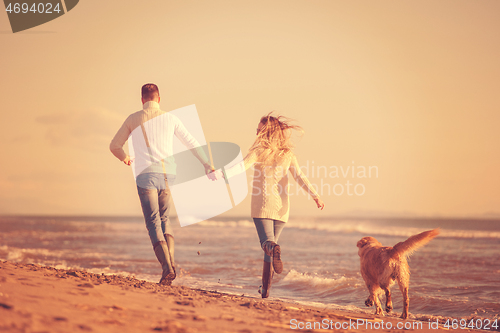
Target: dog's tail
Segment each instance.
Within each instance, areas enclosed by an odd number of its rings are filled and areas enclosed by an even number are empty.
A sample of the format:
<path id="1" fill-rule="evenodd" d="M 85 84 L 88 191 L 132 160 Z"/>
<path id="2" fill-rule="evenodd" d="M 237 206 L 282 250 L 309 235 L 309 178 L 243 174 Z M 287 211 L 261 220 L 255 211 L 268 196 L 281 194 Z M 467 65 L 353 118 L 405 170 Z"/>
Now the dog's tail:
<path id="1" fill-rule="evenodd" d="M 425 245 L 440 233 L 440 229 L 435 229 L 426 231 L 416 235 L 409 237 L 406 241 L 396 244 L 393 248 L 391 257 L 400 256 L 404 256 L 408 257 L 413 254 L 416 250 Z"/>

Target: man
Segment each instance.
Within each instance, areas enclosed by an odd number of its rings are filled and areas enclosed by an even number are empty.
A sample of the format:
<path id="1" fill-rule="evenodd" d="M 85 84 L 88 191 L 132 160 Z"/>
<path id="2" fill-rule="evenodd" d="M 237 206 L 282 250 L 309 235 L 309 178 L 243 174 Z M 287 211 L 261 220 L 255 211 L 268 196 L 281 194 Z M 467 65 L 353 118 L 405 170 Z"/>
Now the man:
<path id="1" fill-rule="evenodd" d="M 175 116 L 159 109 L 160 96 L 158 87 L 154 84 L 145 84 L 142 88 L 142 96 L 143 110 L 131 114 L 125 121 L 111 142 L 110 149 L 113 154 L 127 165 L 134 167 L 138 192 L 147 229 L 157 258 L 161 265 L 163 270 L 160 284 L 170 285 L 176 276 L 174 258 L 174 238 L 169 218 L 170 202 L 171 193 L 168 184 L 175 180 L 176 166 L 173 154 L 173 140 L 174 134 L 190 150 L 202 164 L 209 179 L 216 180 L 213 173 L 214 169 L 210 164 L 209 160 L 197 141 L 186 129 L 180 120 Z M 124 152 L 123 145 L 130 138 L 135 155 L 134 161 Z"/>

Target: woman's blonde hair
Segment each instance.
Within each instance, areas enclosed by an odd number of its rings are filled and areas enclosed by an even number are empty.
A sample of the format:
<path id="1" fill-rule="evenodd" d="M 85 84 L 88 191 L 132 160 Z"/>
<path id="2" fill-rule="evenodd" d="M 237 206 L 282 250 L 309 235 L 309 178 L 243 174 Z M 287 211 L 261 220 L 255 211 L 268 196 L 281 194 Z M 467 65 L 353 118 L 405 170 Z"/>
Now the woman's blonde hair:
<path id="1" fill-rule="evenodd" d="M 265 165 L 278 165 L 287 157 L 292 153 L 293 147 L 291 139 L 292 130 L 297 130 L 302 134 L 303 130 L 300 126 L 289 124 L 292 120 L 281 115 L 273 116 L 273 111 L 260 119 L 260 122 L 263 126 L 257 134 L 257 138 L 252 146 L 249 150 L 249 153 L 255 153 L 258 161 Z"/>

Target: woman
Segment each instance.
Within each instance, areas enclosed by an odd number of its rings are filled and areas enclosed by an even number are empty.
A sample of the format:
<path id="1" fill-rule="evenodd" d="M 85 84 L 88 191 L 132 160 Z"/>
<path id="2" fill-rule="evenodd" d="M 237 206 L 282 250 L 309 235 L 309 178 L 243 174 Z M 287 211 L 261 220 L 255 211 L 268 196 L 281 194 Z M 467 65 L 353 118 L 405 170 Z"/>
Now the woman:
<path id="1" fill-rule="evenodd" d="M 274 117 L 271 113 L 266 116 L 262 117 L 257 127 L 257 137 L 244 160 L 246 170 L 254 165 L 255 169 L 252 190 L 251 211 L 260 241 L 261 247 L 264 251 L 264 261 L 262 279 L 262 298 L 268 298 L 273 275 L 273 271 L 279 274 L 283 271 L 283 265 L 281 261 L 281 249 L 277 243 L 281 232 L 289 217 L 288 175 L 291 174 L 297 183 L 312 196 L 318 208 L 323 209 L 324 205 L 319 196 L 300 168 L 292 150 L 291 135 L 292 130 L 302 131 L 301 127 L 289 124 L 289 120 L 281 116 Z"/>

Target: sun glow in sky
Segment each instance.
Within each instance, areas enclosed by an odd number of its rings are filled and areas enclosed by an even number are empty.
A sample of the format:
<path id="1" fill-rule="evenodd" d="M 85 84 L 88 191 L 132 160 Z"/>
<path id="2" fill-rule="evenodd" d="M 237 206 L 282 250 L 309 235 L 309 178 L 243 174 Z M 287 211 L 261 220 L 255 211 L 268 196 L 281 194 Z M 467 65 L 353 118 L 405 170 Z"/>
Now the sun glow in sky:
<path id="1" fill-rule="evenodd" d="M 259 118 L 272 110 L 296 120 L 306 133 L 296 141 L 296 155 L 327 205 L 321 213 L 305 194 L 292 195 L 292 215 L 337 215 L 500 216 L 500 94 L 500 2 L 496 0 L 400 1 L 288 0 L 216 1 L 106 1 L 86 0 L 62 17 L 32 29 L 12 35 L 6 13 L 0 13 L 0 95 L 2 118 L 0 125 L 0 214 L 85 214 L 142 215 L 131 170 L 109 152 L 109 143 L 127 115 L 141 109 L 140 86 L 151 81 L 159 86 L 162 110 L 171 110 L 196 103 L 207 141 L 236 142 L 245 152 L 252 143 Z M 250 215 L 250 197 L 225 215 Z M 311 171 L 326 170 L 320 177 Z"/>

